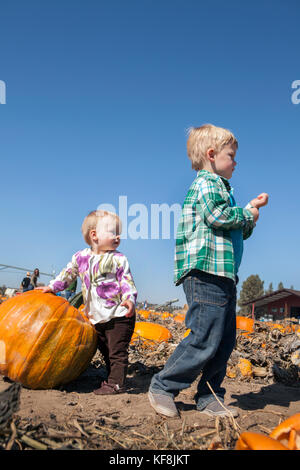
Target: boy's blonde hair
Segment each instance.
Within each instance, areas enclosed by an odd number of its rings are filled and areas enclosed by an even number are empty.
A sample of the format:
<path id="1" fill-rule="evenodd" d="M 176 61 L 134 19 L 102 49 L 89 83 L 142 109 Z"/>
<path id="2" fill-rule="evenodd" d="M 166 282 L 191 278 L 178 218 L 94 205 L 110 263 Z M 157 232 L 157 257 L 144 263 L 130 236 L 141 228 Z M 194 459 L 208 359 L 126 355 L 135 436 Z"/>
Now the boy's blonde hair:
<path id="1" fill-rule="evenodd" d="M 192 168 L 198 171 L 202 169 L 206 158 L 206 153 L 209 148 L 213 148 L 217 153 L 221 151 L 224 146 L 229 145 L 234 145 L 238 148 L 238 144 L 237 140 L 229 130 L 209 124 L 205 124 L 200 127 L 193 127 L 188 130 L 189 134 L 187 145 L 187 152 L 192 164 Z"/>
<path id="2" fill-rule="evenodd" d="M 96 230 L 97 225 L 99 221 L 99 219 L 107 217 L 113 218 L 115 223 L 118 228 L 119 233 L 121 233 L 122 225 L 121 220 L 116 213 L 103 210 L 94 210 L 87 215 L 83 221 L 81 229 L 83 237 L 87 244 L 91 246 L 90 231 L 92 230 Z"/>

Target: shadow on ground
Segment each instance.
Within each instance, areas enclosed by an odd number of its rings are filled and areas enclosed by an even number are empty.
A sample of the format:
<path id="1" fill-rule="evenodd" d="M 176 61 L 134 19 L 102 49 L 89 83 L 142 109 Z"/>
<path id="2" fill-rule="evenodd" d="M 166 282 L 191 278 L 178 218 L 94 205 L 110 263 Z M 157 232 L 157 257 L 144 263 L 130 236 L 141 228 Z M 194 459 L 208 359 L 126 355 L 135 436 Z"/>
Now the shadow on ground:
<path id="1" fill-rule="evenodd" d="M 86 393 L 90 393 L 100 386 L 101 382 L 107 378 L 105 366 L 96 367 L 91 363 L 88 368 L 75 380 L 65 385 L 59 387 L 59 390 L 69 392 Z M 139 362 L 137 362 L 128 366 L 128 373 L 126 381 L 127 393 L 130 394 L 143 394 L 147 392 L 153 375 L 161 369 L 157 367 L 148 367 Z"/>
<path id="2" fill-rule="evenodd" d="M 274 405 L 286 407 L 289 407 L 291 403 L 299 401 L 300 391 L 300 386 L 294 387 L 287 386 L 283 384 L 278 383 L 274 383 L 263 387 L 257 392 L 251 392 L 244 394 L 236 395 L 232 393 L 231 398 L 236 400 L 230 402 L 230 405 L 236 406 L 244 410 L 256 410 L 265 408 L 268 405 Z"/>

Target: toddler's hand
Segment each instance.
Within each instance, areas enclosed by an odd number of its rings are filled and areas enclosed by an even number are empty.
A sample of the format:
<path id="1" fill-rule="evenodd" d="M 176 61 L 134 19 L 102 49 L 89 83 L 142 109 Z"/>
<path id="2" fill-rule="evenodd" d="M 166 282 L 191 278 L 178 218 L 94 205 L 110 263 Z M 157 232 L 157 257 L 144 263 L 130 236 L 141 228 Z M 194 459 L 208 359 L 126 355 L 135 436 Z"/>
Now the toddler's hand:
<path id="1" fill-rule="evenodd" d="M 40 286 L 42 287 L 37 287 L 33 290 L 40 290 L 44 293 L 54 293 L 52 289 L 48 286 Z"/>
<path id="2" fill-rule="evenodd" d="M 121 306 L 125 306 L 128 310 L 128 312 L 125 316 L 125 317 L 129 317 L 128 318 L 133 316 L 135 312 L 135 306 L 133 302 L 128 300 L 121 303 Z"/>
<path id="3" fill-rule="evenodd" d="M 264 206 L 267 205 L 269 196 L 268 195 L 267 193 L 261 193 L 260 195 L 255 198 L 251 201 L 250 202 L 251 205 L 256 208 L 259 208 Z"/>

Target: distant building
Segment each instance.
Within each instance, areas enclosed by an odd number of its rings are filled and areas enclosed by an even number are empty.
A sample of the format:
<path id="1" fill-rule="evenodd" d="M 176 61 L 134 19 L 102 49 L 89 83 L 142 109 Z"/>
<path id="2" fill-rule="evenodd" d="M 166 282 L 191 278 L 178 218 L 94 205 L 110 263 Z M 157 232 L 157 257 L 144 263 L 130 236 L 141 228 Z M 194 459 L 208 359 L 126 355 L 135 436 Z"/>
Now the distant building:
<path id="1" fill-rule="evenodd" d="M 252 305 L 252 315 L 256 319 L 270 321 L 282 320 L 286 318 L 296 318 L 300 324 L 300 291 L 283 288 L 252 300 L 242 305 Z"/>

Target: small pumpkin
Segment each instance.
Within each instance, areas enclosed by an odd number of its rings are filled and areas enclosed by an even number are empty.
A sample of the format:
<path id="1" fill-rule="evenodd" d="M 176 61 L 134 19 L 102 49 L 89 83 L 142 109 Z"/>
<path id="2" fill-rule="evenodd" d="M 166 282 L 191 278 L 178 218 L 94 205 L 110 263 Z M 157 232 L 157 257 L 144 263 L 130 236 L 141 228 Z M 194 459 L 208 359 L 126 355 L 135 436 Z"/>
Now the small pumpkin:
<path id="1" fill-rule="evenodd" d="M 247 317 L 241 316 L 236 316 L 236 325 L 237 329 L 244 330 L 244 333 L 241 334 L 245 335 L 249 335 L 248 334 L 253 332 L 254 330 L 254 320 Z"/>
<path id="2" fill-rule="evenodd" d="M 148 318 L 150 314 L 150 312 L 146 310 L 140 310 L 137 312 L 142 318 L 147 319 L 148 319 Z"/>
<path id="3" fill-rule="evenodd" d="M 164 342 L 168 342 L 172 337 L 171 332 L 165 327 L 161 325 L 155 323 L 149 322 L 136 322 L 133 334 L 131 340 L 131 344 L 133 344 L 139 340 L 141 340 L 146 345 L 153 346 L 157 342 L 159 343 Z"/>
<path id="4" fill-rule="evenodd" d="M 235 367 L 231 366 L 227 366 L 226 371 L 226 376 L 230 378 L 236 378 L 236 371 Z"/>
<path id="5" fill-rule="evenodd" d="M 6 375 L 12 380 L 18 382 L 31 389 L 46 389 L 70 382 L 80 375 L 88 365 L 96 350 L 97 344 L 97 335 L 95 329 L 84 314 L 69 304 L 67 300 L 59 296 L 37 290 L 33 290 L 24 293 L 19 296 L 9 299 L 0 305 L 0 343 L 5 346 L 5 361 L 0 364 L 0 374 Z"/>
<path id="6" fill-rule="evenodd" d="M 241 373 L 243 377 L 252 377 L 253 373 L 251 362 L 249 360 L 242 358 L 241 357 L 237 366 Z"/>
<path id="7" fill-rule="evenodd" d="M 173 316 L 171 313 L 167 312 L 162 312 L 161 314 L 161 318 L 164 319 L 165 319 L 169 318 Z"/>
<path id="8" fill-rule="evenodd" d="M 181 323 L 185 321 L 185 315 L 184 313 L 180 313 L 178 314 L 174 317 L 174 321 L 177 322 Z"/>

